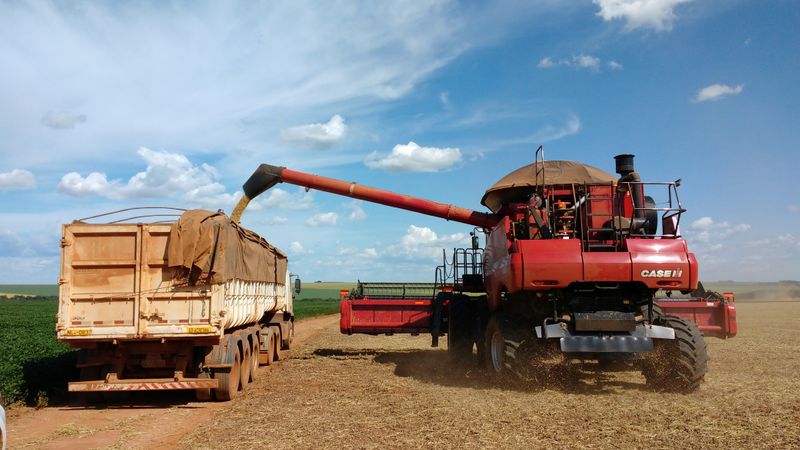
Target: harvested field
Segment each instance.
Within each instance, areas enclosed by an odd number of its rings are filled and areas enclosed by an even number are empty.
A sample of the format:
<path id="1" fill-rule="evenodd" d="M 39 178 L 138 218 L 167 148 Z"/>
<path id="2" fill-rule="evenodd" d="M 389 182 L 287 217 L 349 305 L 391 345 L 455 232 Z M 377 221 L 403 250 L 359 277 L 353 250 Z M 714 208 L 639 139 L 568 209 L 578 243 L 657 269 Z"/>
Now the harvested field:
<path id="1" fill-rule="evenodd" d="M 477 371 L 457 370 L 448 364 L 443 349 L 430 349 L 428 337 L 339 336 L 335 315 L 298 323 L 299 346 L 290 353 L 290 358 L 271 371 L 262 367 L 263 375 L 234 401 L 226 404 L 193 402 L 187 394 L 141 395 L 125 403 L 86 407 L 76 406 L 13 410 L 9 421 L 12 448 L 370 448 L 382 447 L 509 448 L 796 448 L 800 446 L 800 359 L 795 349 L 800 336 L 800 302 L 738 303 L 740 335 L 730 341 L 708 339 L 712 360 L 709 374 L 699 392 L 687 395 L 657 393 L 648 389 L 638 372 L 594 372 L 582 369 L 570 383 L 520 387 L 495 385 Z"/>
<path id="2" fill-rule="evenodd" d="M 614 447 L 685 448 L 708 447 L 745 448 L 764 447 L 783 448 L 800 446 L 800 357 L 795 350 L 800 337 L 800 303 L 739 304 L 740 336 L 728 341 L 708 339 L 712 360 L 709 374 L 699 393 L 688 395 L 655 393 L 647 388 L 639 372 L 604 373 L 581 370 L 571 383 L 543 386 L 497 387 L 476 371 L 455 370 L 448 364 L 443 350 L 430 349 L 428 337 L 341 336 L 336 329 L 328 329 L 296 353 L 280 372 L 259 381 L 257 386 L 183 441 L 184 448 L 257 447 L 269 442 L 270 448 L 473 447 Z M 242 427 L 265 432 L 243 434 Z"/>

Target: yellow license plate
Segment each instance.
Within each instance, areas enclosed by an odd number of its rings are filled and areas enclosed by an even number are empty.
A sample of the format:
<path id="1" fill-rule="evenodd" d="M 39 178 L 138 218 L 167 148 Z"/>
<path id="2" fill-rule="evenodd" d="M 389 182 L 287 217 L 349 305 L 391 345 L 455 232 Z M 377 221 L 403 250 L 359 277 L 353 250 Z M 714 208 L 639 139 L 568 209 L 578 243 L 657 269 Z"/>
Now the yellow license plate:
<path id="1" fill-rule="evenodd" d="M 212 333 L 216 332 L 214 328 L 210 326 L 196 326 L 194 327 L 186 327 L 186 333 L 193 334 L 197 334 Z"/>
<path id="2" fill-rule="evenodd" d="M 66 331 L 66 335 L 71 336 L 85 336 L 93 334 L 91 329 L 69 329 Z"/>

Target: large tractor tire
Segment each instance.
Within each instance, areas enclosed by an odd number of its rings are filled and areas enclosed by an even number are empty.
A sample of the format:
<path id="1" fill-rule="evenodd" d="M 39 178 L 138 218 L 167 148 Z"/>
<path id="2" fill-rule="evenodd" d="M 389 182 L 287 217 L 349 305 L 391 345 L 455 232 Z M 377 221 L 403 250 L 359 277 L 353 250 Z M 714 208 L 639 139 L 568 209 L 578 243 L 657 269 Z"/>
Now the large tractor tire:
<path id="1" fill-rule="evenodd" d="M 485 349 L 486 369 L 491 377 L 499 381 L 506 381 L 512 378 L 519 377 L 519 368 L 525 365 L 524 361 L 518 360 L 522 355 L 519 351 L 522 342 L 513 339 L 513 331 L 510 326 L 509 322 L 502 313 L 496 312 L 490 316 L 486 327 L 485 340 Z"/>
<path id="2" fill-rule="evenodd" d="M 654 388 L 662 391 L 687 393 L 697 390 L 702 382 L 707 371 L 709 357 L 704 339 L 698 327 L 694 322 L 674 316 L 663 316 L 656 324 L 673 328 L 675 332 L 675 340 L 657 340 L 655 350 L 646 361 L 642 370 L 648 384 Z"/>
<path id="3" fill-rule="evenodd" d="M 464 365 L 469 363 L 472 357 L 473 346 L 472 327 L 472 309 L 467 296 L 463 295 L 452 295 L 449 301 L 448 308 L 448 325 L 447 340 L 448 352 L 451 362 L 458 365 Z"/>
<path id="4" fill-rule="evenodd" d="M 656 323 L 662 320 L 665 315 L 661 306 L 655 301 L 653 301 L 653 306 L 652 311 L 653 315 L 653 319 L 652 323 Z M 646 319 L 648 319 L 648 307 L 646 304 L 641 306 L 640 310 L 642 316 Z"/>

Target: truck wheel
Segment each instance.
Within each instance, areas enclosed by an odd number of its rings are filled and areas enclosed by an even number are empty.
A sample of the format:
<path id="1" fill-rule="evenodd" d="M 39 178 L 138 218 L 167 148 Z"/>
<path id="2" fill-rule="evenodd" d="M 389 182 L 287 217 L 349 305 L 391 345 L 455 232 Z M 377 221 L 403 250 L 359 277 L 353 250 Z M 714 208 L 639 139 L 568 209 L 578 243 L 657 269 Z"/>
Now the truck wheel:
<path id="1" fill-rule="evenodd" d="M 211 400 L 212 396 L 212 390 L 209 388 L 202 389 L 195 389 L 195 397 L 197 401 L 203 402 L 207 402 Z M 198 378 L 210 378 L 210 373 L 206 371 L 198 373 Z"/>
<path id="2" fill-rule="evenodd" d="M 694 322 L 676 316 L 664 316 L 658 321 L 659 325 L 665 326 L 675 329 L 675 340 L 659 340 L 655 341 L 656 349 L 644 364 L 642 371 L 648 384 L 661 391 L 689 393 L 698 389 L 707 371 L 709 357 L 704 339 L 698 327 Z"/>
<path id="3" fill-rule="evenodd" d="M 448 306 L 448 327 L 447 338 L 448 352 L 451 362 L 458 365 L 463 365 L 468 363 L 471 359 L 473 347 L 471 306 L 467 297 L 463 295 L 455 295 L 450 298 Z"/>
<path id="4" fill-rule="evenodd" d="M 252 339 L 249 341 L 250 345 L 251 362 L 250 377 L 250 382 L 255 381 L 258 375 L 257 371 L 259 367 L 259 338 L 257 333 L 251 333 L 250 338 Z"/>
<path id="5" fill-rule="evenodd" d="M 274 327 L 273 329 L 274 333 L 273 334 L 275 338 L 275 343 L 274 347 L 273 360 L 275 361 L 279 361 L 283 359 L 283 354 L 282 350 L 283 344 L 282 345 L 281 327 Z"/>
<path id="6" fill-rule="evenodd" d="M 251 355 L 251 347 L 249 341 L 245 338 L 240 340 L 242 348 L 241 373 L 240 371 L 241 376 L 240 389 L 242 390 L 250 383 L 251 377 L 252 362 Z"/>
<path id="7" fill-rule="evenodd" d="M 289 331 L 285 341 L 282 345 L 282 349 L 287 350 L 291 349 L 292 342 L 294 335 L 294 322 L 293 320 L 289 322 L 288 327 Z"/>
<path id="8" fill-rule="evenodd" d="M 265 339 L 266 345 L 266 350 L 262 351 L 263 363 L 266 365 L 271 366 L 275 358 L 274 357 L 276 342 L 275 333 L 270 327 L 267 331 L 267 335 Z"/>
<path id="9" fill-rule="evenodd" d="M 219 386 L 215 391 L 215 396 L 218 401 L 229 401 L 236 397 L 239 388 L 240 380 L 241 358 L 240 352 L 238 347 L 235 342 L 231 344 L 235 347 L 233 351 L 234 355 L 233 361 L 231 361 L 232 366 L 229 371 L 220 371 L 214 373 L 214 378 L 219 379 Z"/>

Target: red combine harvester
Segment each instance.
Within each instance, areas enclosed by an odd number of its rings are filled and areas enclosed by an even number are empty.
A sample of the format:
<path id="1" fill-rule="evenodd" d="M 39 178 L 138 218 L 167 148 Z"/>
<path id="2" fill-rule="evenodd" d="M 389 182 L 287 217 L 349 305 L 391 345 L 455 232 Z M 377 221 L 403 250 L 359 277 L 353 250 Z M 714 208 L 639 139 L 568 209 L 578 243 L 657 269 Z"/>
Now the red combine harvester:
<path id="1" fill-rule="evenodd" d="M 480 202 L 493 212 L 484 213 L 274 166 L 262 164 L 242 187 L 251 200 L 280 181 L 472 225 L 486 234 L 486 249 L 479 248 L 478 236 L 473 231 L 472 248 L 455 249 L 452 260 L 437 268 L 435 283 L 362 283 L 341 302 L 341 332 L 348 334 L 431 333 L 434 347 L 441 335 L 447 334 L 448 352 L 458 361 L 467 361 L 476 346 L 478 357 L 497 378 L 509 375 L 535 380 L 541 375 L 545 361 L 552 361 L 555 354 L 586 360 L 629 360 L 643 371 L 648 383 L 659 389 L 687 392 L 698 388 L 707 370 L 708 357 L 702 332 L 724 338 L 736 335 L 736 317 L 732 298 L 656 301 L 657 291 L 690 293 L 698 287 L 698 264 L 678 230 L 683 209 L 678 198 L 679 182 L 643 182 L 634 170 L 632 154 L 615 156 L 618 178 L 595 167 L 571 161 L 546 161 L 540 146 L 534 163 L 509 173 L 487 191 Z M 658 190 L 660 204 L 653 201 Z"/>

